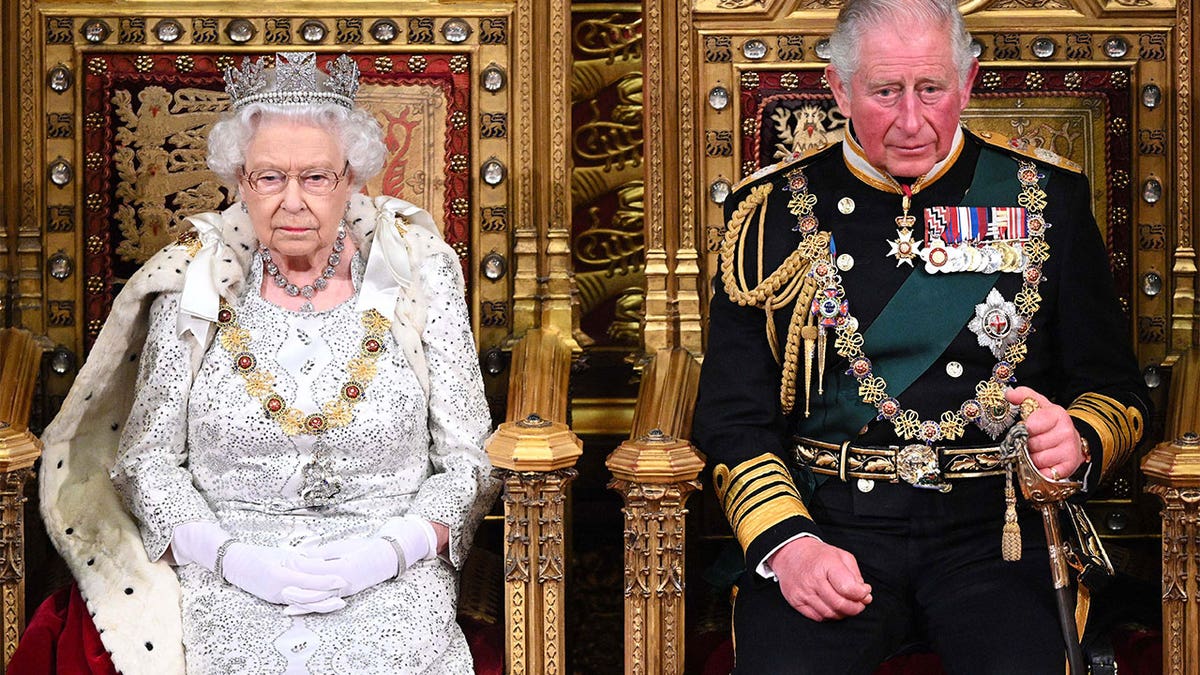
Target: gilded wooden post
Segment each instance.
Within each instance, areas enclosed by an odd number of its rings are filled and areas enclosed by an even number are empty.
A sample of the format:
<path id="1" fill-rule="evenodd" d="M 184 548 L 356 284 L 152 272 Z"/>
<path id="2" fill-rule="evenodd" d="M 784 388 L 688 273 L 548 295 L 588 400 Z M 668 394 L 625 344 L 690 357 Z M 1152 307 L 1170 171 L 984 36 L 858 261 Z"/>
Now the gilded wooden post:
<path id="1" fill-rule="evenodd" d="M 1146 490 L 1162 499 L 1164 506 L 1162 513 L 1163 597 L 1163 672 L 1167 675 L 1200 675 L 1200 541 L 1200 436 L 1195 432 L 1186 432 L 1173 442 L 1160 444 L 1144 458 L 1142 468 L 1148 484 Z"/>
<path id="2" fill-rule="evenodd" d="M 7 329 L 0 333 L 0 640 L 0 667 L 6 669 L 25 624 L 24 514 L 24 486 L 42 449 L 41 442 L 28 430 L 27 426 L 42 349 L 28 331 Z"/>
<path id="3" fill-rule="evenodd" d="M 4 423 L 0 423 L 0 471 L 0 581 L 2 644 L 3 665 L 5 669 L 16 647 L 25 623 L 24 512 L 24 486 L 32 471 L 32 467 L 42 450 L 40 441 L 27 430 L 18 431 Z"/>
<path id="4" fill-rule="evenodd" d="M 692 355 L 682 348 L 660 350 L 643 373 L 632 438 L 619 446 L 605 461 L 614 476 L 608 486 L 623 495 L 625 520 L 624 573 L 625 674 L 676 675 L 684 671 L 685 505 L 689 495 L 702 487 L 697 478 L 705 463 L 689 442 L 674 437 L 689 433 L 699 367 Z M 645 429 L 657 419 L 663 428 Z"/>
<path id="5" fill-rule="evenodd" d="M 1144 457 L 1141 466 L 1147 484 L 1146 490 L 1163 500 L 1162 523 L 1162 562 L 1163 672 L 1167 675 L 1200 675 L 1200 432 L 1200 350 L 1192 349 L 1181 357 L 1174 367 L 1166 421 L 1166 437 L 1176 439 L 1161 443 Z"/>
<path id="6" fill-rule="evenodd" d="M 503 481 L 505 570 L 506 647 L 509 675 L 556 675 L 565 672 L 564 570 L 565 564 L 564 519 L 567 487 L 577 474 L 573 466 L 582 452 L 582 441 L 560 420 L 565 418 L 571 346 L 556 329 L 537 329 L 529 331 L 515 348 L 509 390 L 508 421 L 501 425 L 488 443 L 487 452 Z"/>

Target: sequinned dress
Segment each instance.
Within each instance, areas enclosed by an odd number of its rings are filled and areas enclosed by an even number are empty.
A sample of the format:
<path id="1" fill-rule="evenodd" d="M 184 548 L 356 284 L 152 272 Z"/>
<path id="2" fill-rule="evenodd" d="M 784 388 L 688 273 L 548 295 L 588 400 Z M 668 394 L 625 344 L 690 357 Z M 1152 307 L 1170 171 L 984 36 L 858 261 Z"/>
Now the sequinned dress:
<path id="1" fill-rule="evenodd" d="M 490 424 L 455 260 L 441 253 L 426 259 L 418 270 L 429 307 L 422 339 L 431 383 L 427 398 L 411 365 L 385 330 L 385 350 L 349 424 L 315 435 L 288 435 L 250 392 L 217 334 L 193 380 L 185 344 L 176 334 L 179 293 L 166 293 L 155 300 L 138 378 L 138 389 L 111 476 L 139 524 L 147 554 L 153 561 L 166 553 L 174 527 L 190 521 L 215 520 L 239 541 L 260 545 L 294 547 L 372 535 L 386 519 L 408 513 L 446 524 L 452 532 L 448 559 L 423 560 L 401 576 L 346 598 L 347 606 L 333 613 L 286 617 L 283 606 L 269 603 L 220 580 L 198 564 L 176 567 L 182 591 L 183 636 L 188 673 L 430 673 L 470 673 L 473 662 L 456 620 L 457 568 L 476 524 L 496 491 L 482 443 Z M 348 379 L 347 365 L 359 352 L 365 331 L 353 298 L 329 310 L 305 313 L 283 309 L 261 298 L 262 264 L 256 259 L 236 309 L 240 325 L 248 331 L 257 369 L 274 375 L 273 387 L 287 403 L 310 415 L 337 396 Z M 305 469 L 319 462 L 332 467 L 336 494 L 322 505 L 305 496 Z M 356 255 L 351 266 L 357 295 L 364 267 Z"/>

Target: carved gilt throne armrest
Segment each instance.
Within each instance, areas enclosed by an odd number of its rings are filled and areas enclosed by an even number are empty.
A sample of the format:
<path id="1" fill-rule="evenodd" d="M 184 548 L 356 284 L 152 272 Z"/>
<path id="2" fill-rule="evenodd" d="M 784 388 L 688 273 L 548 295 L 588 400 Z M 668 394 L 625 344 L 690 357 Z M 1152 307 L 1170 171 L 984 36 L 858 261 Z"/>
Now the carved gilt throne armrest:
<path id="1" fill-rule="evenodd" d="M 28 428 L 35 384 L 39 373 L 43 347 L 29 331 L 6 328 L 0 331 L 0 519 L 0 547 L 3 563 L 0 568 L 0 628 L 2 632 L 2 665 L 6 668 L 25 623 L 24 513 L 24 486 L 42 450 L 42 444 Z"/>

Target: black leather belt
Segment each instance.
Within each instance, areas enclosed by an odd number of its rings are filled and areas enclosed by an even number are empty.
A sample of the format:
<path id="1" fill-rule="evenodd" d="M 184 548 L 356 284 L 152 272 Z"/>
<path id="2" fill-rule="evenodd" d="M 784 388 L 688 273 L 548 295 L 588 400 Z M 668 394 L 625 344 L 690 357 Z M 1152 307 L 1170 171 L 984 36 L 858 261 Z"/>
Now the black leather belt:
<path id="1" fill-rule="evenodd" d="M 799 465 L 816 473 L 838 477 L 842 480 L 857 479 L 879 480 L 895 483 L 903 481 L 917 487 L 949 491 L 951 480 L 1003 475 L 1005 471 L 1004 457 L 1000 446 L 967 447 L 931 446 L 916 444 L 901 446 L 858 446 L 848 442 L 838 445 L 805 438 L 795 438 L 794 456 Z"/>

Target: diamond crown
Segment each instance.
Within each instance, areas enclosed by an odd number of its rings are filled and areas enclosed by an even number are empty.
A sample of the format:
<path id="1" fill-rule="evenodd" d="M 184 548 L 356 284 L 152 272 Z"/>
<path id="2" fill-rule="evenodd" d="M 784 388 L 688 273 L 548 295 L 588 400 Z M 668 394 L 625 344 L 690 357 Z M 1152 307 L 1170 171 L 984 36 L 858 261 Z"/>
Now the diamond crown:
<path id="1" fill-rule="evenodd" d="M 280 105 L 308 105 L 332 103 L 352 110 L 359 85 L 359 69 L 353 59 L 343 54 L 329 64 L 326 72 L 318 69 L 316 52 L 276 53 L 274 68 L 267 69 L 265 56 L 255 59 L 245 58 L 240 69 L 229 67 L 225 72 L 226 91 L 231 97 L 233 110 L 238 110 L 250 104 L 259 102 Z"/>

